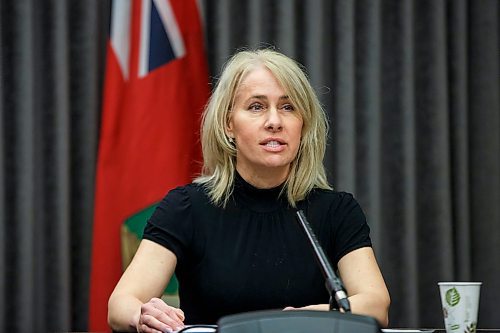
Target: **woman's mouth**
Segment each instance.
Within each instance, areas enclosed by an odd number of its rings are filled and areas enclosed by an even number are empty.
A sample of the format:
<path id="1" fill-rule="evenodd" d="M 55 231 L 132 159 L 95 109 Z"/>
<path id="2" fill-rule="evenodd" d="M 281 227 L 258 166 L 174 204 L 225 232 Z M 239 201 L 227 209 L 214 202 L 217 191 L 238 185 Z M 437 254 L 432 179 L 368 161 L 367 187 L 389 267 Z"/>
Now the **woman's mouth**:
<path id="1" fill-rule="evenodd" d="M 268 147 L 274 148 L 280 146 L 281 144 L 277 141 L 268 141 L 265 145 Z"/>

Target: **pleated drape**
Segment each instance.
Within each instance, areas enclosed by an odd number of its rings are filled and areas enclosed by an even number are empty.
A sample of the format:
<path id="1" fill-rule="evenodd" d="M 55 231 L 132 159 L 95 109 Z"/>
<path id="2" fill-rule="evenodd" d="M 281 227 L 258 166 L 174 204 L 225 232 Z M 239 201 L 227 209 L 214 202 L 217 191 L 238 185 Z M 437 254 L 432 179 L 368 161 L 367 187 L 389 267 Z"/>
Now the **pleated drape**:
<path id="1" fill-rule="evenodd" d="M 76 328 L 86 329 L 90 236 L 92 217 L 94 179 L 104 52 L 108 15 L 105 4 L 98 1 L 41 1 L 18 0 L 0 2 L 1 101 L 0 190 L 0 266 L 0 326 L 3 331 L 31 332 L 68 331 Z"/>
<path id="2" fill-rule="evenodd" d="M 478 327 L 497 327 L 496 302 L 500 297 L 500 75 L 499 30 L 500 2 L 496 0 L 250 0 L 246 1 L 199 0 L 206 30 L 206 48 L 213 83 L 229 55 L 242 48 L 273 47 L 303 63 L 330 119 L 329 143 L 325 161 L 330 181 L 336 189 L 354 193 L 364 209 L 371 228 L 375 251 L 392 297 L 390 320 L 392 327 L 443 327 L 437 282 L 446 280 L 483 281 Z M 88 280 L 94 182 L 103 68 L 109 16 L 109 1 L 8 0 L 0 2 L 0 296 L 0 328 L 15 331 L 72 331 L 87 329 Z"/>

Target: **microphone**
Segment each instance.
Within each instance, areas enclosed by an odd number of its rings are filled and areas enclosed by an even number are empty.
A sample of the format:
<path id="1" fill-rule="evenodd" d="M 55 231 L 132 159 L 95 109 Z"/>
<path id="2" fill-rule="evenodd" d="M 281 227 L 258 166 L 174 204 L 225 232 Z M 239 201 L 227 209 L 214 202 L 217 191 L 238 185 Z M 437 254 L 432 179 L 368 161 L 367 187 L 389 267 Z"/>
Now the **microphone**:
<path id="1" fill-rule="evenodd" d="M 297 210 L 297 219 L 307 237 L 315 255 L 315 257 L 320 267 L 325 279 L 325 285 L 330 295 L 329 308 L 331 310 L 341 309 L 345 312 L 350 312 L 350 303 L 347 297 L 347 295 L 341 281 L 335 273 L 329 261 L 315 235 L 302 210 Z M 338 309 L 334 304 L 336 302 Z"/>

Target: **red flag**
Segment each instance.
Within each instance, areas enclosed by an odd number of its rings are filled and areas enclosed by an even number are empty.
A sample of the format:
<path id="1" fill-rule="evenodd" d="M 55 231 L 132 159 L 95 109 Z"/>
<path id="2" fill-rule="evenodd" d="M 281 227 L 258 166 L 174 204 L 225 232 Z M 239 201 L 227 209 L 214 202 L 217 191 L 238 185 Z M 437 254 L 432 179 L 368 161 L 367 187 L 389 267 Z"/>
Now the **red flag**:
<path id="1" fill-rule="evenodd" d="M 169 189 L 190 181 L 201 165 L 199 138 L 199 122 L 202 109 L 208 98 L 208 75 L 203 46 L 203 33 L 195 0 L 122 0 L 113 2 L 110 39 L 108 45 L 107 63 L 97 169 L 90 289 L 89 331 L 109 330 L 107 323 L 107 301 L 122 272 L 122 263 L 120 251 L 120 227 L 127 218 L 161 200 Z"/>

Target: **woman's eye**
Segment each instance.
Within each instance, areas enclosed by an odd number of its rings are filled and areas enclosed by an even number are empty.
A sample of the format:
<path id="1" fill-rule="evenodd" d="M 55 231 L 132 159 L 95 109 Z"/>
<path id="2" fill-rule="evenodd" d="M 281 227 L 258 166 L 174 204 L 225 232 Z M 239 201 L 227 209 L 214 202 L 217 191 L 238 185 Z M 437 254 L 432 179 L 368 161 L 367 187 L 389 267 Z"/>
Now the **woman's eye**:
<path id="1" fill-rule="evenodd" d="M 263 106 L 260 104 L 253 104 L 249 106 L 249 110 L 254 111 L 259 111 L 263 110 Z"/>
<path id="2" fill-rule="evenodd" d="M 286 104 L 281 107 L 286 111 L 294 111 L 294 107 L 290 104 Z"/>

